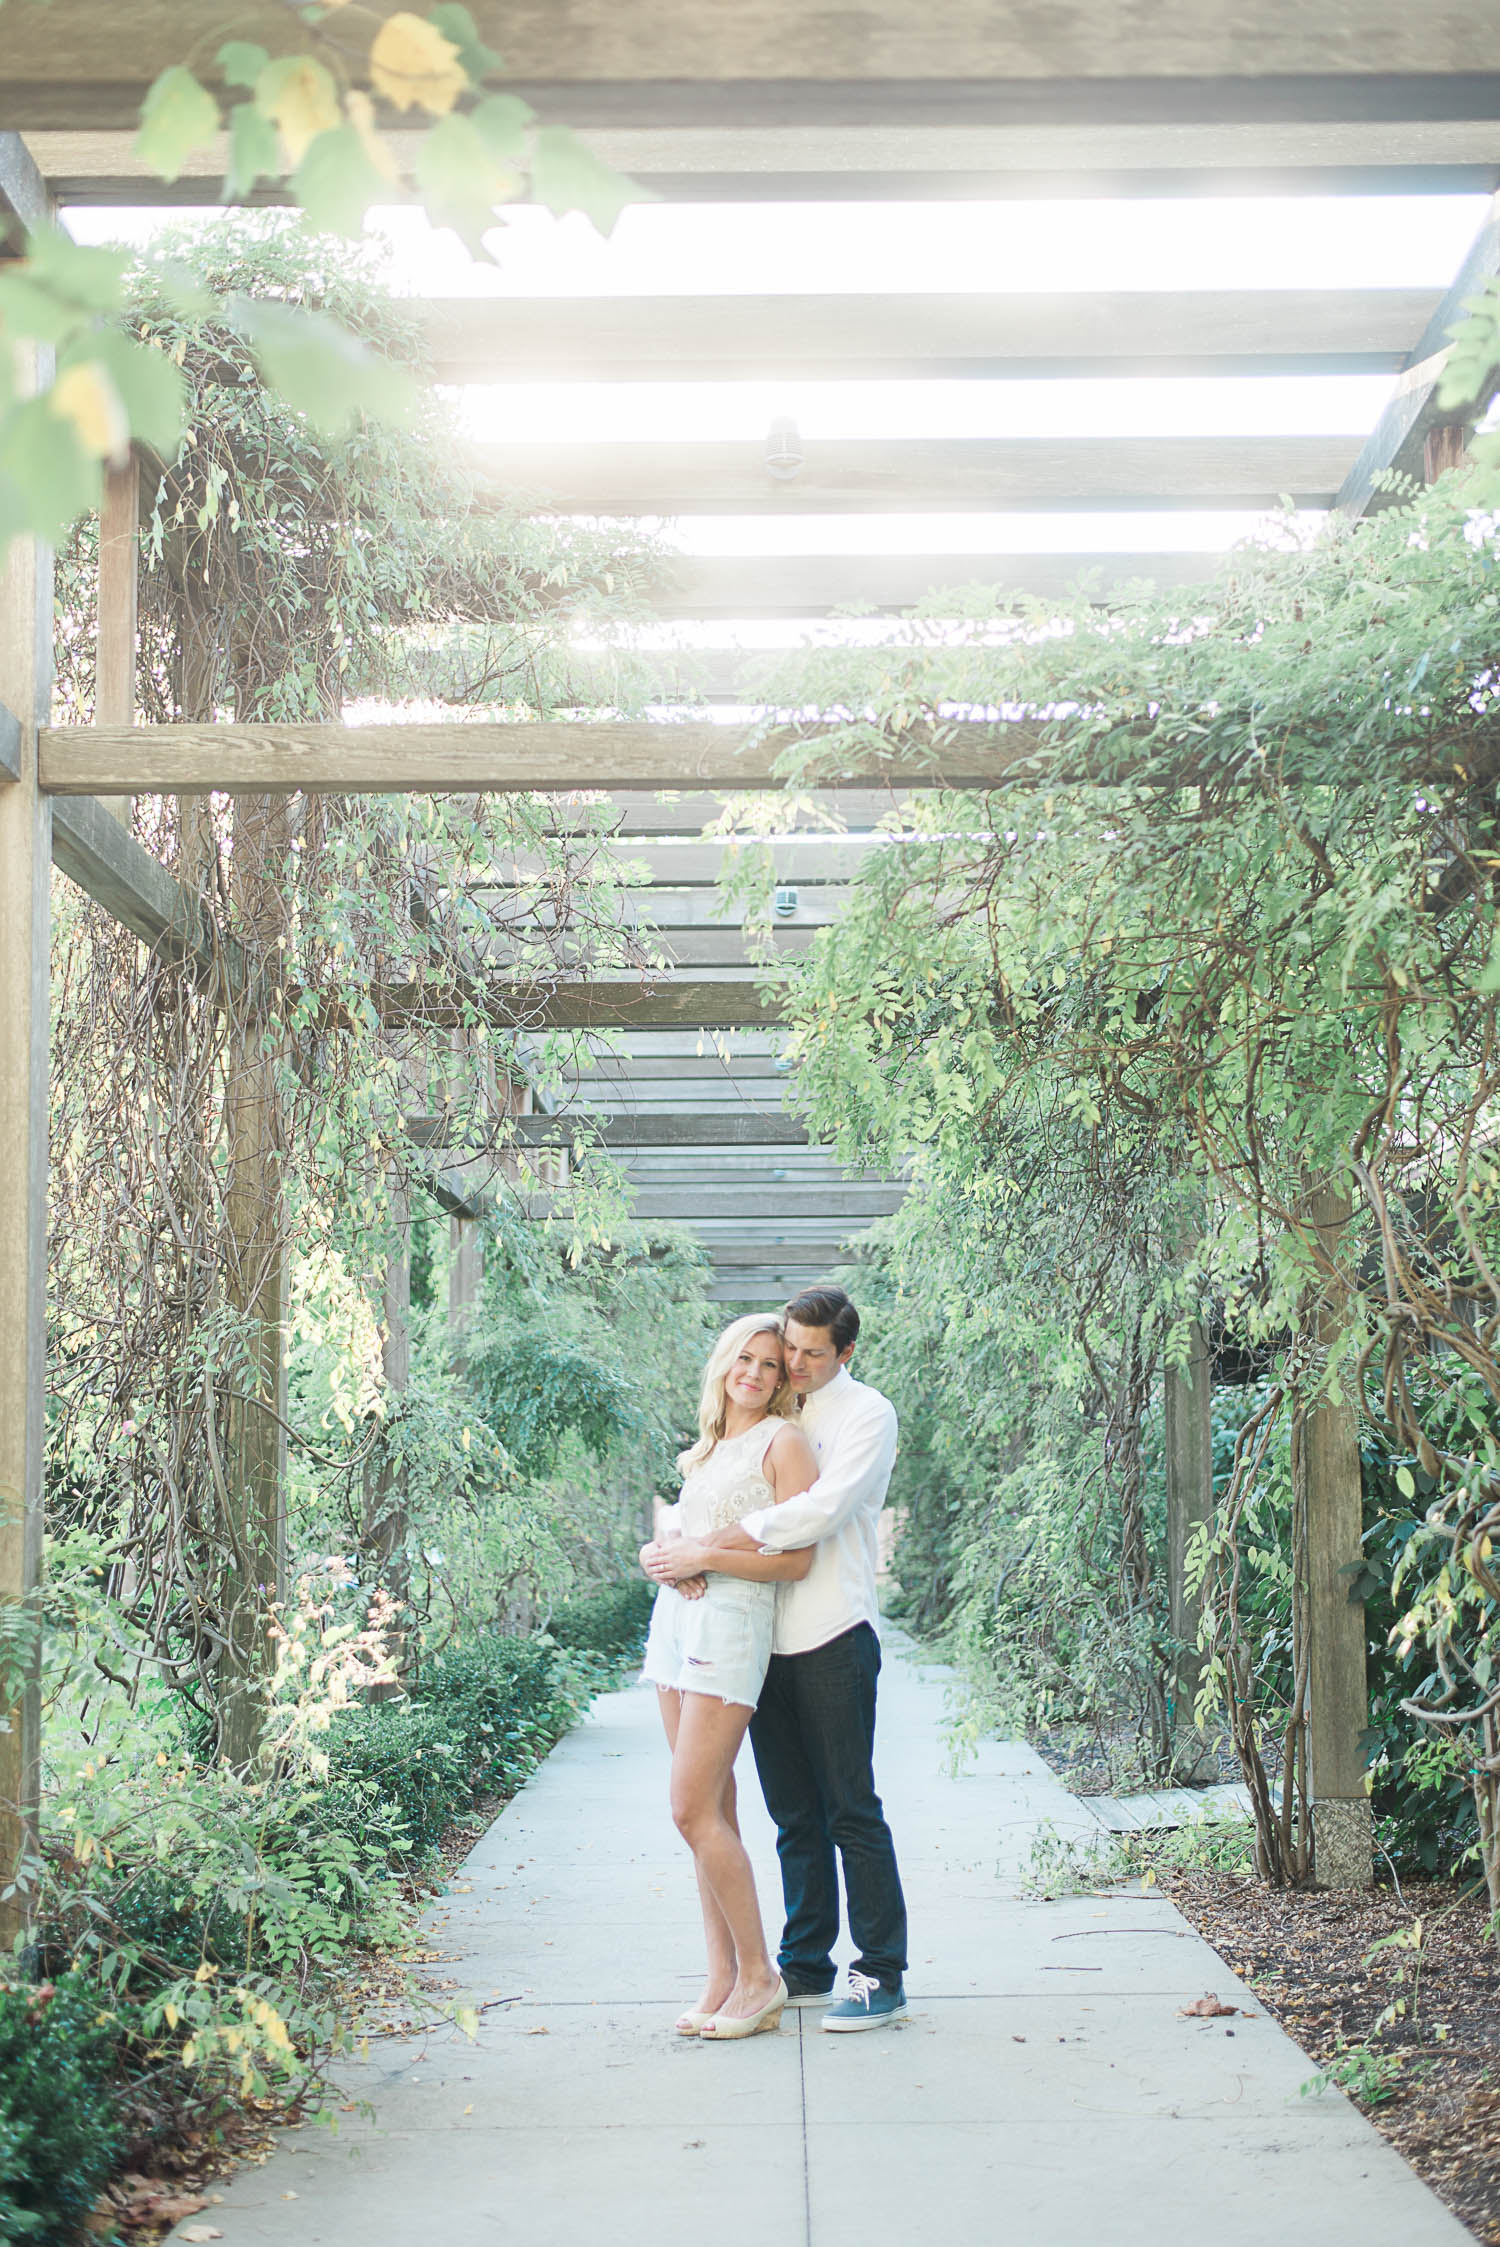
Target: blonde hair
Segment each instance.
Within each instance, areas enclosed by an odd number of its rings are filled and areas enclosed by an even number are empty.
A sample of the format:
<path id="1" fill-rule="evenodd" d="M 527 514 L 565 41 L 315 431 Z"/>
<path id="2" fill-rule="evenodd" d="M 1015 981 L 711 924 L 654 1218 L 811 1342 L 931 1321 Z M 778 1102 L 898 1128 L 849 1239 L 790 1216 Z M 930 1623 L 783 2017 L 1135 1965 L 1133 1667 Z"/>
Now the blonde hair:
<path id="1" fill-rule="evenodd" d="M 731 1323 L 720 1335 L 711 1352 L 704 1371 L 698 1411 L 699 1439 L 678 1457 L 678 1469 L 684 1475 L 707 1460 L 724 1436 L 727 1416 L 726 1379 L 743 1346 L 757 1334 L 770 1332 L 783 1337 L 783 1319 L 778 1313 L 744 1315 Z M 782 1377 L 767 1407 L 768 1416 L 790 1419 L 793 1408 L 793 1395 L 783 1366 Z"/>

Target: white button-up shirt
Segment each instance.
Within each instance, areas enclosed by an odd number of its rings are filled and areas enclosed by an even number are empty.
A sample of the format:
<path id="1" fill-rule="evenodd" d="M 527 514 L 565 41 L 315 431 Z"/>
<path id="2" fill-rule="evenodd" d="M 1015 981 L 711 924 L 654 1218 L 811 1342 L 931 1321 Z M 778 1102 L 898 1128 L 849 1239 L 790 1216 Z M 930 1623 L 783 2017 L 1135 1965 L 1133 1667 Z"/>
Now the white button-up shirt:
<path id="1" fill-rule="evenodd" d="M 879 1629 L 877 1594 L 878 1520 L 884 1505 L 897 1450 L 898 1424 L 894 1407 L 880 1392 L 854 1379 L 846 1365 L 823 1387 L 806 1395 L 798 1421 L 819 1463 L 819 1476 L 805 1493 L 743 1517 L 739 1525 L 767 1555 L 815 1546 L 813 1563 L 806 1578 L 778 1586 L 774 1642 L 778 1655 L 809 1652 L 864 1621 Z"/>

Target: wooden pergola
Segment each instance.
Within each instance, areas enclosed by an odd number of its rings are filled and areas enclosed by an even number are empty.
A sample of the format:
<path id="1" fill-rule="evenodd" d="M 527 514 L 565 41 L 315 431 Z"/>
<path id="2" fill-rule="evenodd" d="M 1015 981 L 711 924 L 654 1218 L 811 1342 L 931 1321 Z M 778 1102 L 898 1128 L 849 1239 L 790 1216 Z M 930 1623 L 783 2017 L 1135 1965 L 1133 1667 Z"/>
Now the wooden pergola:
<path id="1" fill-rule="evenodd" d="M 150 791 L 603 791 L 617 801 L 619 849 L 652 869 L 640 910 L 675 966 L 654 982 L 582 976 L 550 992 L 547 1021 L 622 1033 L 622 1051 L 597 1054 L 578 1081 L 637 1186 L 641 1213 L 690 1221 L 711 1245 L 723 1301 L 773 1300 L 835 1259 L 900 1186 L 843 1178 L 782 1105 L 777 1030 L 737 931 L 709 910 L 720 845 L 700 840 L 727 791 L 772 783 L 777 742 L 715 724 L 163 729 L 129 724 L 133 565 L 127 540 L 106 541 L 100 727 L 50 728 L 51 575 L 46 552 L 18 544 L 8 559 L 0 624 L 0 1415 L 0 1598 L 28 1602 L 39 1579 L 43 1440 L 49 885 L 54 864 L 145 941 L 190 952 L 207 944 L 200 908 L 114 819 L 107 800 Z M 1419 17 L 1401 0 L 1370 0 L 1353 21 L 1291 0 L 1170 0 L 1146 13 L 1095 0 L 1054 12 L 887 0 L 816 12 L 778 0 L 583 0 L 567 9 L 472 0 L 479 28 L 540 114 L 570 123 L 661 197 L 690 201 L 1003 201 L 1021 226 L 1029 199 L 1490 192 L 1500 183 L 1500 98 L 1492 10 L 1461 0 Z M 723 379 L 760 375 L 981 378 L 1389 372 L 1394 399 L 1368 442 L 1320 437 L 864 441 L 811 443 L 795 480 L 774 480 L 754 445 L 494 448 L 487 463 L 495 487 L 546 490 L 560 508 L 625 514 L 931 512 L 1264 506 L 1282 495 L 1360 515 L 1382 470 L 1435 471 L 1463 447 L 1434 404 L 1447 327 L 1465 296 L 1500 265 L 1500 203 L 1449 289 L 1214 290 L 525 300 L 434 305 L 433 362 L 445 381 Z M 54 0 L 0 16 L 0 210 L 29 223 L 64 203 L 214 202 L 223 164 L 211 149 L 171 189 L 146 176 L 131 151 L 140 98 L 160 67 L 183 58 L 201 30 L 189 0 Z M 1358 1735 L 1364 1723 L 1363 1623 L 1338 1572 L 1359 1550 L 1359 1469 L 1351 1422 L 1330 1413 L 1314 1438 L 1312 1771 L 1327 1876 L 1357 1878 L 1370 1853 Z M 686 618 L 816 616 L 853 601 L 897 612 L 939 585 L 980 582 L 1047 596 L 1079 574 L 1067 555 L 962 555 L 684 560 L 662 613 Z M 1023 728 L 971 728 L 961 750 L 843 776 L 847 840 L 794 835 L 775 844 L 788 952 L 831 917 L 883 811 L 911 784 L 1000 785 L 1029 744 Z M 1207 1337 L 1168 1384 L 1169 1489 L 1175 1552 L 1212 1504 Z M 0 1889 L 9 1879 L 36 1795 L 36 1695 L 21 1694 L 20 1719 L 0 1741 Z M 1113 557 L 1105 575 L 1191 584 L 1213 565 L 1189 551 Z M 274 0 L 245 0 L 231 28 L 275 51 L 297 42 L 296 19 Z M 527 1117 L 519 1135 L 540 1147 L 566 1134 L 549 1116 Z"/>

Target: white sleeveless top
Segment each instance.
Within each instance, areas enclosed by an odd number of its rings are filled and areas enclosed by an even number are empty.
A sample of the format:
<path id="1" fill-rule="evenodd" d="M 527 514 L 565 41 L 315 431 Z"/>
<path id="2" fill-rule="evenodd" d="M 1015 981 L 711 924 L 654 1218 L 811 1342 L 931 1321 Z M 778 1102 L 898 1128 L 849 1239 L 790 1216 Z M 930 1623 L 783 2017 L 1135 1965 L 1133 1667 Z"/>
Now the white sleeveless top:
<path id="1" fill-rule="evenodd" d="M 701 1539 L 740 1520 L 744 1515 L 776 1503 L 775 1492 L 764 1471 L 764 1457 L 776 1432 L 788 1423 L 770 1414 L 735 1437 L 722 1439 L 707 1459 L 686 1474 L 677 1510 L 679 1526 L 687 1537 Z"/>

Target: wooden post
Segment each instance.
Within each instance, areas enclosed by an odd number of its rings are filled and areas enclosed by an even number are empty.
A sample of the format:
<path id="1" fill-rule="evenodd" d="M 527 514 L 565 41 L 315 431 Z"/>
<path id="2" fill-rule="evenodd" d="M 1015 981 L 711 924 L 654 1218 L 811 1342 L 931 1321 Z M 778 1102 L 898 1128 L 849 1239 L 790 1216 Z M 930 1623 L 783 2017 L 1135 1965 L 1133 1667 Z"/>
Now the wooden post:
<path id="1" fill-rule="evenodd" d="M 225 1652 L 219 1720 L 221 1749 L 236 1769 L 251 1764 L 259 1746 L 264 1711 L 263 1688 L 270 1669 L 269 1611 L 285 1590 L 286 1248 L 278 1075 L 282 1060 L 267 1015 L 242 1003 L 229 1009 L 224 1126 L 227 1169 L 225 1251 L 226 1298 L 246 1322 L 244 1360 L 231 1372 L 226 1475 L 232 1560 L 225 1588 Z M 285 908 L 283 891 L 288 825 L 286 803 L 257 796 L 237 802 L 233 869 L 237 927 L 252 942 L 253 954 L 273 975 Z"/>
<path id="2" fill-rule="evenodd" d="M 383 1585 L 399 1603 L 406 1595 L 405 1542 L 409 1527 L 406 1466 L 386 1440 L 376 1444 L 365 1472 L 363 1493 L 362 1548 Z M 411 1281 L 409 1197 L 398 1181 L 391 1181 L 391 1214 L 398 1238 L 384 1266 L 382 1285 L 382 1368 L 387 1388 L 388 1432 L 400 1417 L 410 1379 L 410 1315 Z M 370 1698 L 389 1698 L 400 1689 L 395 1685 L 370 1688 Z M 403 1667 L 403 1643 L 400 1639 L 392 1646 L 397 1668 Z"/>
<path id="3" fill-rule="evenodd" d="M 139 465 L 133 451 L 124 466 L 106 468 L 100 513 L 95 702 L 97 725 L 129 727 L 134 723 L 138 579 Z M 129 795 L 99 798 L 112 815 L 129 827 L 134 800 Z"/>
<path id="4" fill-rule="evenodd" d="M 1195 1532 L 1214 1515 L 1211 1421 L 1212 1365 L 1209 1338 L 1202 1321 L 1195 1319 L 1191 1324 L 1186 1364 L 1167 1368 L 1164 1387 L 1167 1581 L 1170 1631 L 1183 1648 L 1175 1662 L 1169 1702 L 1175 1776 L 1190 1781 L 1203 1773 L 1210 1760 L 1206 1741 L 1193 1716 L 1204 1666 L 1197 1645 L 1202 1609 L 1202 1587 L 1189 1591 L 1186 1562 Z"/>
<path id="5" fill-rule="evenodd" d="M 37 728 L 49 715 L 53 558 L 31 539 L 16 538 L 0 570 L 0 721 L 15 755 L 17 778 L 0 777 L 0 1949 L 6 1950 L 27 1919 L 39 1789 L 39 1649 L 43 1487 L 51 810 L 37 786 Z"/>
<path id="6" fill-rule="evenodd" d="M 1362 1558 L 1362 1482 L 1356 1397 L 1318 1402 L 1302 1415 L 1298 1456 L 1299 1492 L 1307 1528 L 1308 1758 L 1314 1875 L 1320 1887 L 1367 1888 L 1373 1879 L 1373 1825 L 1361 1736 L 1369 1722 L 1364 1604 L 1351 1598 L 1352 1583 Z M 1307 1214 L 1331 1261 L 1338 1257 L 1353 1208 L 1345 1193 L 1325 1185 L 1308 1196 Z M 1337 1340 L 1343 1314 L 1322 1289 L 1312 1313 L 1316 1341 L 1325 1347 Z"/>
<path id="7" fill-rule="evenodd" d="M 448 1316 L 451 1354 L 456 1367 L 463 1364 L 465 1356 L 465 1337 L 480 1295 L 483 1270 L 483 1228 L 477 1220 L 453 1215 L 449 1222 Z"/>
<path id="8" fill-rule="evenodd" d="M 1463 467 L 1466 463 L 1468 442 L 1471 431 L 1468 424 L 1460 423 L 1439 425 L 1428 432 L 1424 441 L 1423 469 L 1425 481 L 1431 483 L 1446 472 Z"/>

